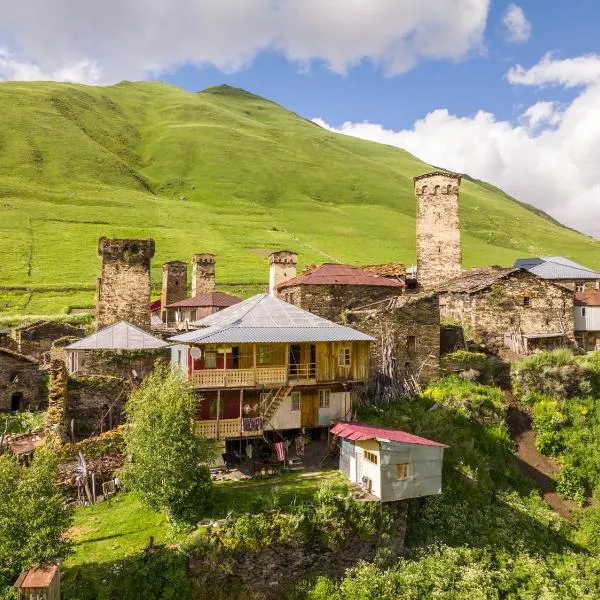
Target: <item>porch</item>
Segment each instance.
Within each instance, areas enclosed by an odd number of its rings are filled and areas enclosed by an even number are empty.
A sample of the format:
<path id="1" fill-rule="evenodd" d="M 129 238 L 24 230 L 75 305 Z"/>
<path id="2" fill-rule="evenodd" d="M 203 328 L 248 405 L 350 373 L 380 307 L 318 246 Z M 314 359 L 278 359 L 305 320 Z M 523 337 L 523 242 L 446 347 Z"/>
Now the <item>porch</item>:
<path id="1" fill-rule="evenodd" d="M 261 367 L 240 369 L 233 368 L 219 369 L 201 369 L 192 371 L 191 380 L 193 387 L 205 389 L 252 387 L 264 385 L 291 385 L 316 383 L 317 377 L 317 370 L 315 362 L 305 364 L 297 364 L 286 366 Z"/>
<path id="2" fill-rule="evenodd" d="M 239 418 L 219 419 L 196 421 L 196 433 L 199 435 L 208 439 L 226 439 L 248 437 L 248 438 L 262 436 L 263 432 L 263 420 L 261 417 L 251 418 Z"/>

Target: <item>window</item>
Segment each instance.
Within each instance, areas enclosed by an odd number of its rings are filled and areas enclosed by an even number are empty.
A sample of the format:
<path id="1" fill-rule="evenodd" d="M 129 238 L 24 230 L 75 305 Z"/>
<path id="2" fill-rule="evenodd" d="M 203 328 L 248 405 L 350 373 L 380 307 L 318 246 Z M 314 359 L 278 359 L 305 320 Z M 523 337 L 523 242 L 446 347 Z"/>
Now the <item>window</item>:
<path id="1" fill-rule="evenodd" d="M 372 452 L 364 450 L 364 456 L 365 460 L 374 464 L 378 464 L 378 458 L 376 454 Z"/>
<path id="2" fill-rule="evenodd" d="M 204 368 L 209 369 L 213 369 L 217 367 L 217 352 L 213 351 L 207 351 L 206 353 L 205 351 L 204 362 Z"/>
<path id="3" fill-rule="evenodd" d="M 407 341 L 406 343 L 407 347 L 407 351 L 409 355 L 413 355 L 416 354 L 416 336 L 412 335 L 408 335 L 410 336 L 407 336 Z"/>
<path id="4" fill-rule="evenodd" d="M 585 307 L 581 307 L 581 316 L 584 317 L 586 316 L 586 309 Z"/>
<path id="5" fill-rule="evenodd" d="M 528 297 L 523 297 L 523 306 L 528 307 L 530 306 L 530 298 Z"/>
<path id="6" fill-rule="evenodd" d="M 268 364 L 270 361 L 270 350 L 269 346 L 265 345 L 257 345 L 257 364 Z"/>
<path id="7" fill-rule="evenodd" d="M 585 290 L 585 283 L 576 283 L 576 292 L 584 292 Z"/>
<path id="8" fill-rule="evenodd" d="M 595 288 L 596 290 L 600 290 L 600 281 L 596 281 L 595 284 Z"/>
<path id="9" fill-rule="evenodd" d="M 404 480 L 408 478 L 408 474 L 409 466 L 408 464 L 397 464 L 396 467 L 396 474 L 397 480 Z"/>
<path id="10" fill-rule="evenodd" d="M 291 410 L 294 411 L 300 411 L 301 393 L 298 391 L 296 391 L 291 393 Z"/>
<path id="11" fill-rule="evenodd" d="M 182 352 L 183 351 L 179 350 L 177 352 L 177 362 L 179 366 L 183 366 L 182 363 Z"/>
<path id="12" fill-rule="evenodd" d="M 350 348 L 343 348 L 338 350 L 338 366 L 349 367 L 351 363 L 351 355 Z"/>
<path id="13" fill-rule="evenodd" d="M 319 390 L 319 407 L 322 408 L 329 408 L 330 404 L 330 390 L 328 389 L 323 389 Z"/>
<path id="14" fill-rule="evenodd" d="M 194 321 L 196 321 L 197 317 L 197 310 L 195 309 L 191 309 L 190 311 L 190 315 L 189 320 L 193 322 Z"/>

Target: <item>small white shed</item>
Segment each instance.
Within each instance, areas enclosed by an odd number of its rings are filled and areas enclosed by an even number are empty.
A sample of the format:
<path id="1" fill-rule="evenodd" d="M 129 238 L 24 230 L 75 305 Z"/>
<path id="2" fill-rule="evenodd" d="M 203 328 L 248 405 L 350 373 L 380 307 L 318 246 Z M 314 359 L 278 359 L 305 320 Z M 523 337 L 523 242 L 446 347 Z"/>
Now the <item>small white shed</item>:
<path id="1" fill-rule="evenodd" d="M 430 495 L 440 494 L 442 489 L 442 472 L 444 444 L 398 430 L 372 426 L 364 424 L 340 422 L 331 428 L 331 433 L 341 438 L 340 459 L 339 468 L 351 482 L 361 486 L 372 495 L 384 502 L 394 501 Z"/>

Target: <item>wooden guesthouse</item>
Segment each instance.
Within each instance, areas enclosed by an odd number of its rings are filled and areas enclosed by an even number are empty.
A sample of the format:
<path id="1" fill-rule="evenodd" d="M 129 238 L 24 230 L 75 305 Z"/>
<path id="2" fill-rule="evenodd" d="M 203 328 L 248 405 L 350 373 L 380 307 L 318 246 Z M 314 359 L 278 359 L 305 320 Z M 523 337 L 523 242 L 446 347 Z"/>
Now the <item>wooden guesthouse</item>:
<path id="1" fill-rule="evenodd" d="M 203 398 L 198 423 L 199 433 L 212 439 L 237 439 L 262 436 L 264 431 L 327 427 L 335 420 L 349 418 L 352 406 L 351 395 L 353 387 L 369 378 L 370 345 L 374 338 L 351 328 L 323 319 L 267 294 L 259 294 L 195 323 L 196 330 L 172 337 L 172 363 L 183 372 Z"/>

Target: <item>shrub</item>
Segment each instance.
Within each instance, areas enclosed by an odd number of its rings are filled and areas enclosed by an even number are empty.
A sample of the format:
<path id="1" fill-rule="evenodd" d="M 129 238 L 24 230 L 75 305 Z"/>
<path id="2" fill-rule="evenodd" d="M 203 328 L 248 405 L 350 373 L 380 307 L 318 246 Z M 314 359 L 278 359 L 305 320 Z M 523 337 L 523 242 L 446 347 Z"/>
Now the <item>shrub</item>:
<path id="1" fill-rule="evenodd" d="M 442 369 L 447 368 L 457 368 L 462 370 L 473 369 L 483 372 L 487 369 L 487 357 L 485 353 L 479 352 L 474 352 L 463 350 L 459 350 L 443 355 L 440 360 L 440 365 Z"/>

